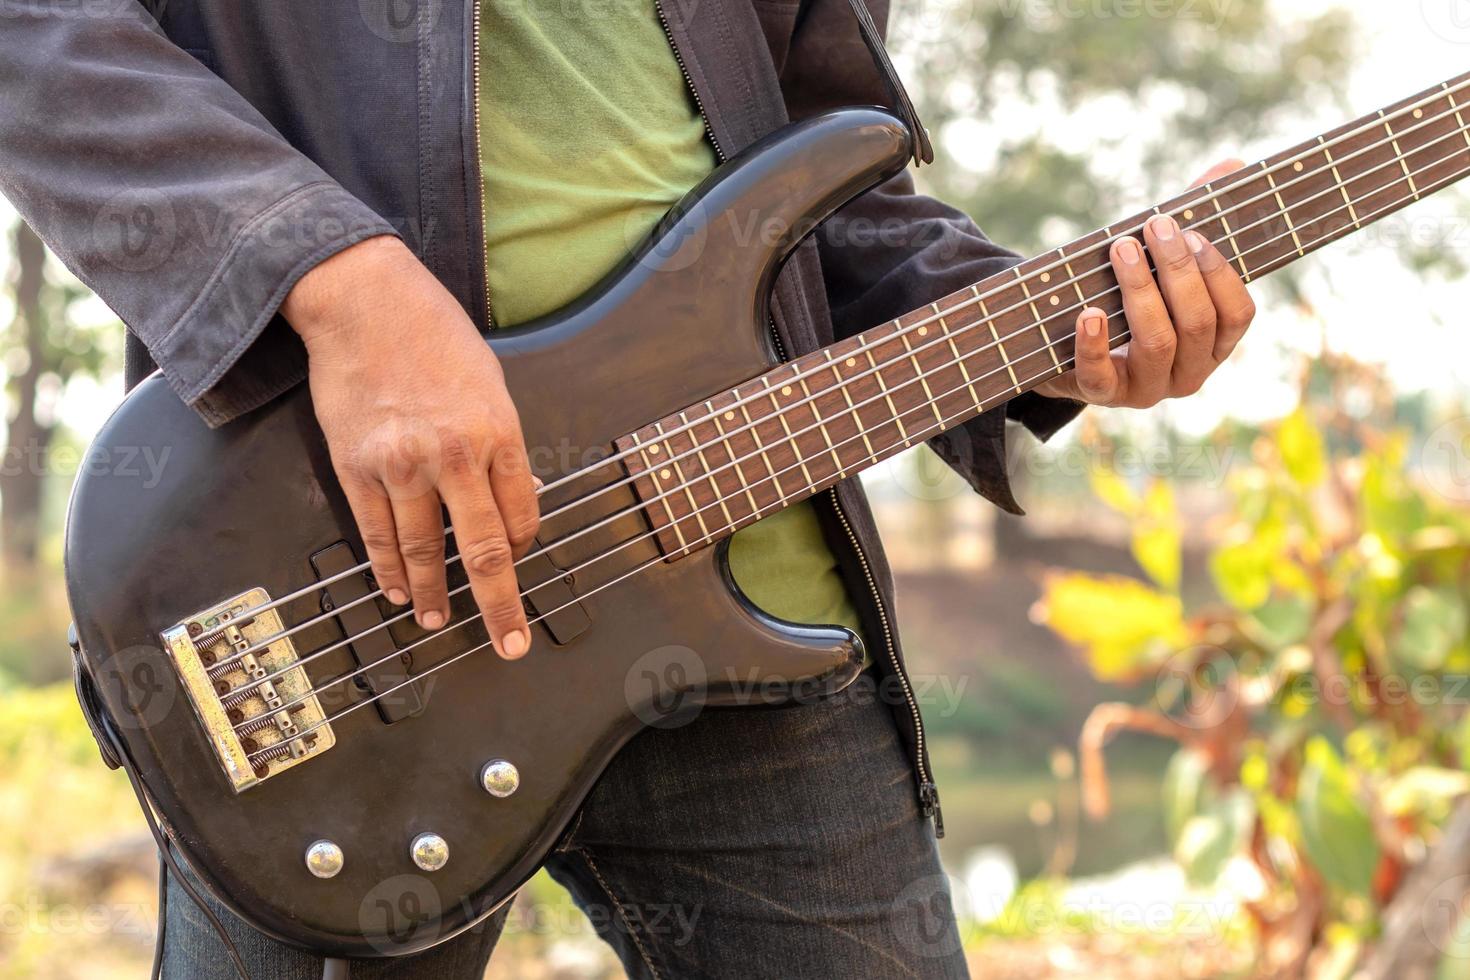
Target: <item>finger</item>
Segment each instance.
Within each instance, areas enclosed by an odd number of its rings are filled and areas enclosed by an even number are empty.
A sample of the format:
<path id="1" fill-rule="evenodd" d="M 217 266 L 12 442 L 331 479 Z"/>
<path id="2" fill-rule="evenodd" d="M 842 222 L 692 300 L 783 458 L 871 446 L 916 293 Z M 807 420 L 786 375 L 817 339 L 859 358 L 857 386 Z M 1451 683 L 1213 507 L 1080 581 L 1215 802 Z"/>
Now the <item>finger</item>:
<path id="1" fill-rule="evenodd" d="M 445 482 L 442 488 L 451 517 L 462 564 L 469 578 L 471 590 L 498 654 L 506 659 L 519 659 L 529 650 L 530 635 L 515 569 L 515 559 L 510 541 L 487 476 L 482 472 L 460 474 Z"/>
<path id="2" fill-rule="evenodd" d="M 1187 236 L 1217 314 L 1217 325 L 1212 356 L 1217 365 L 1228 358 L 1256 316 L 1256 306 L 1240 276 L 1215 246 L 1194 231 Z"/>
<path id="3" fill-rule="evenodd" d="M 1243 169 L 1246 165 L 1244 161 L 1236 158 L 1232 158 L 1221 162 L 1213 167 L 1193 184 L 1192 187 L 1198 187 L 1222 178 Z"/>
<path id="4" fill-rule="evenodd" d="M 1114 243 L 1111 254 L 1114 270 L 1120 285 L 1131 336 L 1127 354 L 1128 394 L 1126 404 L 1135 407 L 1148 407 L 1163 399 L 1168 390 L 1176 347 L 1176 338 L 1163 297 L 1145 258 L 1140 242 L 1131 237 L 1124 237 Z"/>
<path id="5" fill-rule="evenodd" d="M 364 481 L 351 480 L 343 483 L 343 488 L 370 563 L 373 577 L 390 602 L 396 605 L 408 604 L 407 577 L 400 553 L 390 498 L 381 486 L 371 485 Z"/>
<path id="6" fill-rule="evenodd" d="M 1155 261 L 1158 279 L 1176 337 L 1176 349 L 1171 373 L 1170 394 L 1176 396 L 1192 394 L 1199 389 L 1217 364 L 1213 357 L 1216 323 L 1216 311 L 1189 244 L 1176 220 L 1166 214 L 1150 219 L 1145 228 L 1145 236 Z"/>
<path id="7" fill-rule="evenodd" d="M 514 442 L 504 445 L 494 453 L 490 466 L 490 486 L 509 541 L 515 556 L 520 557 L 528 551 L 539 528 L 539 504 L 535 477 L 531 473 L 523 444 L 518 435 Z"/>
<path id="8" fill-rule="evenodd" d="M 433 631 L 442 628 L 447 621 L 449 605 L 446 585 L 445 536 L 439 496 L 435 491 L 410 497 L 396 495 L 393 500 L 393 514 L 400 554 L 405 566 L 416 619 L 423 628 Z"/>
<path id="9" fill-rule="evenodd" d="M 1066 376 L 1072 397 L 1092 405 L 1109 406 L 1119 401 L 1120 389 L 1119 376 L 1109 344 L 1106 313 L 1096 308 L 1087 308 L 1079 315 L 1075 345 L 1076 368 Z"/>

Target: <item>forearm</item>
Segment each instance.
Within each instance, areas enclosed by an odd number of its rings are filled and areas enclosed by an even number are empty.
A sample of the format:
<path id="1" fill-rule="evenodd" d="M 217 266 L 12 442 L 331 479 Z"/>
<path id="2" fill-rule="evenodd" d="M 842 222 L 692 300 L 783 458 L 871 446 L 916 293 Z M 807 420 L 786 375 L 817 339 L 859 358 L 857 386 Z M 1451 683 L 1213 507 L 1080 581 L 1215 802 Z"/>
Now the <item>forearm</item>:
<path id="1" fill-rule="evenodd" d="M 143 341 L 181 397 L 214 424 L 265 400 L 302 376 L 303 361 L 288 330 L 272 321 L 279 305 L 298 279 L 323 259 L 362 238 L 393 232 L 391 227 L 287 142 L 240 95 L 167 39 L 140 4 L 121 1 L 68 14 L 45 0 L 5 0 L 0 23 L 0 189 L 70 268 L 111 306 Z M 270 358 L 250 357 L 248 352 L 266 332 L 276 350 Z"/>

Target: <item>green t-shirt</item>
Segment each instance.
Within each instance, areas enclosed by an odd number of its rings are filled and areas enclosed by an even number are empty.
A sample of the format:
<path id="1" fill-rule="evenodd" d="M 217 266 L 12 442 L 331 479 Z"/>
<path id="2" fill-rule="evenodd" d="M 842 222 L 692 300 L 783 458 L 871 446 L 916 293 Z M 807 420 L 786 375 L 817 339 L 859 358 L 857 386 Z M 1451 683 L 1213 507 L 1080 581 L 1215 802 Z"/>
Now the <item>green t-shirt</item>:
<path id="1" fill-rule="evenodd" d="M 627 0 L 599 7 L 594 17 L 583 6 L 522 0 L 486 0 L 481 17 L 480 159 L 482 164 L 491 304 L 497 325 L 514 325 L 556 310 L 588 290 L 646 235 L 659 218 L 717 164 L 713 151 L 651 0 Z M 771 614 L 794 622 L 844 625 L 858 631 L 858 618 L 810 502 L 777 513 L 733 536 L 730 549 L 732 573 L 749 598 Z"/>

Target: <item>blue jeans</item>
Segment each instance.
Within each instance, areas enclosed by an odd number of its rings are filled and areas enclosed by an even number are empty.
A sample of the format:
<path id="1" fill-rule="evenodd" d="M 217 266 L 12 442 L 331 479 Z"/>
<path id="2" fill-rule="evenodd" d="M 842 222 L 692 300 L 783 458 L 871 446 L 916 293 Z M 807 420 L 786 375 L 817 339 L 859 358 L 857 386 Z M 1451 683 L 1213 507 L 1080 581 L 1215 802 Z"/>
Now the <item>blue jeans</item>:
<path id="1" fill-rule="evenodd" d="M 634 978 L 951 978 L 969 975 L 931 827 L 918 813 L 912 774 L 891 714 L 869 670 L 846 690 L 825 702 L 786 710 L 708 710 L 683 728 L 647 730 L 632 740 L 603 776 L 547 864 Z M 352 963 L 354 980 L 478 980 L 504 925 L 506 908 L 472 930 L 418 956 Z M 231 980 L 234 976 L 221 942 L 181 888 L 171 881 L 165 937 L 163 980 Z M 222 909 L 217 909 L 256 980 L 320 980 L 323 960 L 267 939 Z"/>

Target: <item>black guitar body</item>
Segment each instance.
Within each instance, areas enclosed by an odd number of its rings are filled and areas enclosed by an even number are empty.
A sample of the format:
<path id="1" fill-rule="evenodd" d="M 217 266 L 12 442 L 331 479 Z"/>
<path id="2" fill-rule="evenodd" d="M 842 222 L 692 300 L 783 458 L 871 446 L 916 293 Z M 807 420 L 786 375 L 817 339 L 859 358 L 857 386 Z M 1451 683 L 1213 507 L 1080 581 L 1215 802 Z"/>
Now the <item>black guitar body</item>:
<path id="1" fill-rule="evenodd" d="M 75 488 L 67 528 L 66 575 L 84 666 L 124 747 L 189 863 L 212 891 L 241 916 L 276 938 L 326 954 L 359 957 L 420 951 L 466 928 L 503 904 L 538 867 L 612 756 L 643 724 L 737 701 L 752 688 L 770 696 L 838 689 L 854 678 L 862 661 L 855 636 L 842 629 L 797 627 L 765 617 L 738 593 L 718 546 L 648 568 L 595 593 L 594 588 L 660 554 L 649 537 L 584 575 L 546 604 L 579 599 L 571 614 L 533 627 L 533 654 L 513 664 L 479 651 L 383 699 L 390 715 L 371 703 L 332 721 L 332 747 L 237 793 L 224 772 L 159 633 L 254 587 L 278 599 L 321 580 L 312 558 L 345 541 L 359 561 L 363 552 L 303 386 L 235 423 L 210 431 L 156 374 L 132 392 L 100 433 Z M 698 187 L 636 254 L 572 309 L 490 338 L 522 417 L 534 469 L 548 482 L 586 467 L 630 432 L 766 371 L 775 364 L 766 302 L 774 275 L 796 240 L 839 206 L 904 167 L 910 135 L 892 116 L 874 109 L 851 109 L 793 125 L 747 150 Z M 478 624 L 444 632 L 404 657 L 411 677 L 486 640 Z M 551 554 L 562 570 L 649 529 L 634 515 Z M 446 866 L 426 873 L 410 859 L 410 842 L 425 831 L 439 834 L 451 848 Z M 500 799 L 481 787 L 480 768 L 490 759 L 512 760 L 519 772 L 519 790 Z M 309 845 L 324 838 L 340 845 L 346 860 L 335 878 L 313 877 L 303 859 Z M 352 648 L 345 646 L 304 666 L 314 687 L 356 669 Z M 544 512 L 627 474 L 616 464 L 543 498 Z M 328 618 L 291 638 L 302 657 L 345 637 L 341 621 Z M 277 610 L 287 628 L 328 612 L 315 591 Z M 357 678 L 320 696 L 331 713 L 372 696 Z M 385 631 L 400 649 L 425 635 L 408 618 Z M 635 506 L 629 487 L 599 497 L 604 515 Z M 553 540 L 590 522 L 582 510 L 575 525 L 543 526 L 542 540 Z M 456 598 L 452 623 L 472 611 L 466 593 Z M 776 242 L 751 227 L 792 229 Z M 522 573 L 523 588 L 548 577 L 538 569 Z M 373 616 L 403 612 L 373 599 Z"/>

